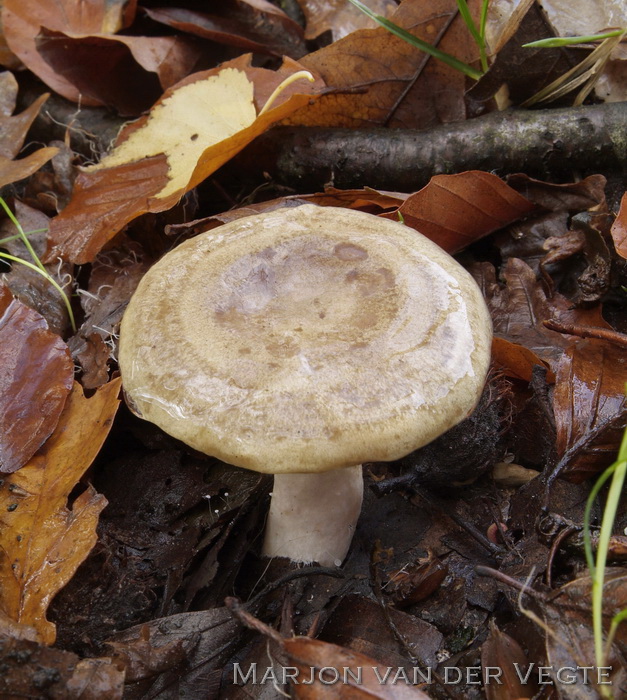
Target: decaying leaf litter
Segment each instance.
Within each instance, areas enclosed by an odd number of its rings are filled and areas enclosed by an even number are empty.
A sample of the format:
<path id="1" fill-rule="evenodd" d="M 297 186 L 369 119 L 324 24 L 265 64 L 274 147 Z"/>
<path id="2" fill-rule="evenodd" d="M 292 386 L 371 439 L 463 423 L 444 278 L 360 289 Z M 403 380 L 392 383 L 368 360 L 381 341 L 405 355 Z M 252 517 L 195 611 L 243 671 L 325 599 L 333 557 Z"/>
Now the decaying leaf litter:
<path id="1" fill-rule="evenodd" d="M 526 50 L 521 45 L 556 34 L 592 34 L 627 23 L 619 3 L 587 3 L 585 11 L 545 15 L 533 2 L 491 3 L 487 34 L 491 68 L 476 82 L 370 23 L 347 3 L 277 2 L 231 0 L 201 13 L 196 7 L 91 3 L 4 0 L 0 53 L 0 184 L 25 236 L 5 217 L 0 231 L 2 276 L 0 326 L 0 514 L 1 696 L 114 698 L 277 697 L 281 668 L 295 667 L 306 680 L 312 667 L 393 669 L 386 684 L 371 672 L 358 683 L 292 684 L 294 697 L 596 698 L 605 691 L 596 681 L 549 685 L 538 667 L 596 666 L 591 574 L 584 553 L 584 510 L 593 480 L 615 460 L 625 425 L 627 203 L 624 193 L 624 147 L 580 120 L 590 148 L 603 156 L 598 163 L 569 158 L 570 145 L 545 130 L 532 148 L 544 153 L 545 173 L 497 165 L 456 166 L 456 149 L 444 153 L 426 186 L 418 191 L 365 178 L 380 147 L 393 153 L 402 130 L 480 129 L 504 107 L 514 108 L 580 64 L 597 44 Z M 190 236 L 243 216 L 303 202 L 352 208 L 405 222 L 453 253 L 476 278 L 488 304 L 495 329 L 489 382 L 470 419 L 398 463 L 365 464 L 366 500 L 350 556 L 340 569 L 297 568 L 257 557 L 271 481 L 198 454 L 132 415 L 121 399 L 116 360 L 118 328 L 125 306 L 144 273 L 162 254 Z M 480 52 L 453 1 L 371 3 L 373 10 L 472 66 L 480 66 Z M 586 78 L 595 84 L 583 109 L 596 109 L 602 130 L 606 106 L 625 121 L 624 41 L 598 67 L 526 119 L 568 110 Z M 311 170 L 310 182 L 289 176 L 291 163 L 264 158 L 258 144 L 287 129 L 302 143 L 315 144 L 321 132 L 354 145 L 348 158 Z M 608 554 L 603 601 L 604 634 L 625 604 L 625 505 L 603 545 Z M 625 626 L 618 624 L 606 656 L 616 699 L 626 692 Z M 273 670 L 275 683 L 233 685 L 233 663 Z M 595 547 L 608 493 L 603 489 L 593 504 L 591 539 Z M 76 320 L 76 332 L 50 278 L 69 295 Z M 503 668 L 503 683 L 480 683 L 482 668 Z M 461 669 L 464 683 L 447 683 L 446 667 Z M 125 127 L 112 150 L 112 133 L 127 117 L 140 117 Z M 478 137 L 465 147 L 471 153 L 490 147 Z M 273 96 L 280 83 L 299 73 L 300 77 Z M 430 684 L 414 669 L 431 669 Z M 477 22 L 481 7 L 469 3 Z"/>

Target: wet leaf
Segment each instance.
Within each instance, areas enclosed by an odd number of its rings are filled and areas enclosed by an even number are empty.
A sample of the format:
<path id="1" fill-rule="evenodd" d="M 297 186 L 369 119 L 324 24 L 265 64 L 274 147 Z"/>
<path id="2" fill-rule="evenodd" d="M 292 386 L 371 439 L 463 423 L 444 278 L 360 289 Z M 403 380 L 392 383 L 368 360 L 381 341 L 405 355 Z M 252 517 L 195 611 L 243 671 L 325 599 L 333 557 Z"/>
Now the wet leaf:
<path id="1" fill-rule="evenodd" d="M 181 36 L 161 37 L 129 36 L 124 35 L 108 36 L 74 36 L 43 28 L 35 42 L 38 53 L 55 74 L 61 76 L 74 86 L 83 101 L 93 105 L 104 105 L 112 107 L 124 116 L 137 116 L 147 110 L 163 91 L 192 71 L 200 56 L 200 49 Z"/>
<path id="2" fill-rule="evenodd" d="M 492 361 L 508 376 L 530 382 L 534 366 L 541 365 L 547 368 L 547 382 L 555 383 L 555 376 L 552 371 L 548 369 L 548 365 L 543 361 L 531 350 L 517 343 L 511 342 L 503 338 L 494 337 L 492 347 Z"/>
<path id="3" fill-rule="evenodd" d="M 66 584 L 95 543 L 98 515 L 107 502 L 90 485 L 68 505 L 69 496 L 97 454 L 108 432 L 119 403 L 120 380 L 114 380 L 89 399 L 85 398 L 79 385 L 75 384 L 55 431 L 42 448 L 25 467 L 5 479 L 0 492 L 0 610 L 14 621 L 33 626 L 44 644 L 53 644 L 55 637 L 55 626 L 46 619 L 46 611 L 54 595 Z"/>
<path id="4" fill-rule="evenodd" d="M 429 696 L 411 685 L 413 678 L 407 682 L 402 673 L 396 678 L 397 669 L 378 665 L 377 661 L 363 654 L 336 645 L 305 637 L 295 637 L 284 640 L 283 645 L 291 665 L 297 666 L 299 673 L 299 683 L 293 685 L 294 695 L 299 700 L 364 700 L 372 698 L 383 700 L 428 700 Z M 341 682 L 325 683 L 334 678 L 333 671 L 337 670 Z M 313 676 L 312 684 L 306 684 Z M 353 680 L 361 674 L 358 681 Z"/>
<path id="5" fill-rule="evenodd" d="M 536 690 L 535 686 L 531 684 L 522 684 L 514 664 L 521 668 L 525 667 L 527 663 L 525 655 L 518 642 L 508 635 L 500 631 L 496 625 L 491 625 L 489 636 L 481 647 L 481 664 L 483 669 L 484 683 L 484 688 L 487 700 L 507 700 L 527 698 L 533 697 Z M 485 682 L 490 678 L 488 669 L 495 669 L 501 672 L 498 682 L 494 682 L 494 676 L 491 682 Z"/>
<path id="6" fill-rule="evenodd" d="M 0 188 L 6 185 L 23 179 L 31 175 L 39 169 L 57 153 L 59 149 L 52 147 L 44 147 L 19 160 L 14 160 L 21 150 L 29 128 L 37 116 L 42 106 L 48 98 L 47 94 L 41 96 L 19 115 L 10 116 L 16 95 L 16 91 L 9 78 L 4 78 L 4 85 L 0 85 L 0 89 L 6 88 L 8 101 L 0 114 Z M 11 110 L 7 112 L 7 107 L 11 107 Z"/>
<path id="7" fill-rule="evenodd" d="M 224 607 L 210 610 L 177 614 L 138 625 L 117 633 L 105 643 L 111 647 L 114 659 L 126 669 L 128 683 L 124 697 L 132 700 L 149 697 L 177 698 L 181 697 L 218 697 L 216 689 L 225 663 L 231 655 L 234 646 L 239 640 L 239 624 Z"/>
<path id="8" fill-rule="evenodd" d="M 285 90 L 271 109 L 259 116 L 259 111 L 276 87 L 300 66 L 288 59 L 277 72 L 250 66 L 250 56 L 243 56 L 218 68 L 190 76 L 167 92 L 146 117 L 135 122 L 123 132 L 116 148 L 97 165 L 82 171 L 76 181 L 73 197 L 64 211 L 51 221 L 50 236 L 52 247 L 46 259 L 53 259 L 57 256 L 76 262 L 91 261 L 106 242 L 114 236 L 130 221 L 143 213 L 165 211 L 178 202 L 184 193 L 193 188 L 239 151 L 256 136 L 309 100 L 311 96 L 303 93 L 311 89 L 310 83 L 301 79 Z M 128 191 L 133 191 L 134 197 L 128 198 Z"/>
<path id="9" fill-rule="evenodd" d="M 50 331 L 43 317 L 14 298 L 8 288 L 0 284 L 0 472 L 14 472 L 25 464 L 53 432 L 72 386 L 73 366 L 67 347 L 60 337 Z"/>
<path id="10" fill-rule="evenodd" d="M 300 4 L 306 19 L 305 39 L 314 39 L 327 31 L 331 31 L 334 42 L 356 30 L 367 28 L 375 28 L 379 25 L 356 7 L 345 0 L 302 0 Z M 370 0 L 367 7 L 377 14 L 386 17 L 391 15 L 398 5 L 392 0 Z"/>
<path id="11" fill-rule="evenodd" d="M 622 258 L 627 258 L 627 193 L 622 198 L 620 208 L 617 216 L 611 229 L 611 234 L 616 251 Z"/>
<path id="12" fill-rule="evenodd" d="M 255 7 L 247 4 L 242 0 L 223 0 L 220 5 L 211 7 L 212 14 L 179 7 L 145 8 L 146 14 L 153 20 L 195 36 L 258 53 L 280 56 L 285 55 L 297 59 L 306 53 L 302 28 L 276 6 L 268 2 L 256 3 Z"/>
<path id="13" fill-rule="evenodd" d="M 627 381 L 627 358 L 623 349 L 609 342 L 600 340 L 579 340 L 568 347 L 559 362 L 556 373 L 556 384 L 553 403 L 557 429 L 557 450 L 562 466 L 561 474 L 576 482 L 582 481 L 609 466 L 615 458 L 627 417 L 627 401 L 625 397 L 625 385 Z"/>
<path id="14" fill-rule="evenodd" d="M 320 74 L 328 86 L 335 89 L 314 104 L 295 114 L 287 122 L 295 125 L 351 127 L 358 128 L 380 126 L 403 128 L 422 128 L 464 119 L 467 114 L 464 100 L 465 76 L 381 28 L 359 30 L 300 60 L 305 67 Z M 478 58 L 478 50 L 458 12 L 455 0 L 442 0 L 426 3 L 421 0 L 404 0 L 390 20 L 466 63 L 471 63 Z"/>
<path id="15" fill-rule="evenodd" d="M 123 692 L 124 673 L 107 658 L 91 658 L 82 660 L 73 653 L 39 645 L 31 641 L 14 639 L 0 641 L 0 661 L 3 671 L 0 677 L 0 695 L 4 698 L 48 698 L 52 700 L 121 700 Z"/>
<path id="16" fill-rule="evenodd" d="M 475 278 L 482 288 L 492 315 L 495 335 L 523 346 L 530 350 L 554 371 L 564 351 L 571 343 L 570 337 L 547 329 L 543 322 L 554 318 L 565 324 L 579 324 L 609 328 L 608 324 L 603 320 L 599 306 L 588 309 L 573 309 L 571 301 L 558 293 L 549 298 L 530 267 L 524 261 L 511 257 L 502 269 L 501 273 L 506 287 L 501 287 L 496 281 L 492 266 L 485 263 L 472 269 Z"/>
<path id="17" fill-rule="evenodd" d="M 470 171 L 455 175 L 435 175 L 428 185 L 418 192 L 409 196 L 398 210 L 405 224 L 412 227 L 435 242 L 450 253 L 455 253 L 474 241 L 523 217 L 535 209 L 534 205 L 494 175 L 480 171 Z M 392 220 L 399 220 L 398 212 L 384 215 Z"/>
<path id="18" fill-rule="evenodd" d="M 100 105 L 109 104 L 121 108 L 125 114 L 135 114 L 140 102 L 146 109 L 162 90 L 170 86 L 190 71 L 198 57 L 198 50 L 188 47 L 180 37 L 152 37 L 116 36 L 116 32 L 128 26 L 134 17 L 136 3 L 125 0 L 88 0 L 84 3 L 77 0 L 25 0 L 5 0 L 3 15 L 5 35 L 9 47 L 24 63 L 27 67 L 56 92 L 73 101 L 81 101 L 82 105 Z"/>

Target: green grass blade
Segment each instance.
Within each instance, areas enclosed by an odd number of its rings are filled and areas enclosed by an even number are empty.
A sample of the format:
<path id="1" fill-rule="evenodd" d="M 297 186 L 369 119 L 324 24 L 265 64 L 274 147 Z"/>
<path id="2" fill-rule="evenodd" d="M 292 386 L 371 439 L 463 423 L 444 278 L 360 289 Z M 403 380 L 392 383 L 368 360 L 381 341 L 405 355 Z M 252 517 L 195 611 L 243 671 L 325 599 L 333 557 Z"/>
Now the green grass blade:
<path id="1" fill-rule="evenodd" d="M 523 47 L 536 48 L 551 48 L 569 46 L 600 41 L 609 38 L 619 36 L 626 32 L 626 27 L 620 29 L 612 30 L 602 33 L 584 36 L 566 37 L 556 37 L 548 38 L 527 43 L 522 45 Z"/>

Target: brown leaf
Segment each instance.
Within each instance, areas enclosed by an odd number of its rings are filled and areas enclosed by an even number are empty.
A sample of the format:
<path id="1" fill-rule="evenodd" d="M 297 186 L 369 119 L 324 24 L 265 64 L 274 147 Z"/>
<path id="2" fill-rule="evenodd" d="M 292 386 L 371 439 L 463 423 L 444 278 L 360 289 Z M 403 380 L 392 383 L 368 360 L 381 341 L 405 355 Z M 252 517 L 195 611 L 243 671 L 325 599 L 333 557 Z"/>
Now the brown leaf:
<path id="1" fill-rule="evenodd" d="M 72 37 L 60 32 L 43 29 L 35 41 L 38 53 L 56 73 L 69 81 L 79 92 L 83 100 L 91 103 L 113 107 L 123 116 L 136 116 L 147 110 L 163 91 L 192 71 L 200 56 L 200 49 L 183 37 L 105 36 Z"/>
<path id="2" fill-rule="evenodd" d="M 374 28 L 378 26 L 375 22 L 357 8 L 344 0 L 301 0 L 300 4 L 306 19 L 305 39 L 314 39 L 327 31 L 332 31 L 333 42 L 357 30 L 367 28 Z M 396 8 L 396 3 L 392 0 L 369 0 L 368 7 L 375 13 L 385 17 L 391 15 Z"/>
<path id="3" fill-rule="evenodd" d="M 555 375 L 548 367 L 548 365 L 529 349 L 517 343 L 513 343 L 503 338 L 495 337 L 492 344 L 492 361 L 508 376 L 530 382 L 532 377 L 533 367 L 537 365 L 541 365 L 547 368 L 547 382 L 551 383 L 555 383 Z"/>
<path id="4" fill-rule="evenodd" d="M 222 1 L 219 6 L 212 7 L 212 14 L 178 7 L 148 8 L 143 10 L 151 19 L 181 31 L 213 41 L 236 47 L 253 52 L 278 56 L 286 55 L 297 59 L 306 53 L 302 28 L 274 5 L 267 3 L 271 10 L 264 6 L 264 12 L 249 6 L 248 11 L 241 11 L 245 4 L 240 0 Z"/>
<path id="5" fill-rule="evenodd" d="M 297 667 L 299 672 L 298 681 L 293 687 L 295 697 L 301 700 L 365 700 L 369 698 L 384 700 L 428 700 L 429 696 L 411 685 L 414 679 L 409 677 L 409 683 L 402 674 L 396 679 L 397 669 L 380 666 L 372 658 L 339 646 L 306 637 L 295 637 L 284 640 L 283 645 L 291 664 Z M 335 677 L 337 673 L 337 681 L 333 682 Z M 314 681 L 307 685 L 308 680 Z M 416 679 L 420 682 L 419 674 Z"/>
<path id="6" fill-rule="evenodd" d="M 525 197 L 536 204 L 550 211 L 559 211 L 580 212 L 604 204 L 605 200 L 605 192 L 606 178 L 601 175 L 592 175 L 578 182 L 561 184 L 551 183 L 538 180 L 521 173 L 508 176 L 507 181 L 510 186 Z"/>
<path id="7" fill-rule="evenodd" d="M 0 90 L 6 86 L 8 101 L 0 112 L 0 188 L 28 177 L 35 172 L 58 152 L 57 148 L 49 147 L 40 149 L 17 161 L 13 160 L 21 150 L 28 130 L 39 113 L 42 106 L 48 98 L 48 93 L 41 96 L 19 115 L 12 116 L 6 110 L 14 104 L 15 96 L 15 89 L 10 83 L 10 78 L 5 78 Z M 6 73 L 2 75 L 10 76 L 11 74 Z"/>
<path id="8" fill-rule="evenodd" d="M 570 301 L 556 292 L 550 299 L 530 267 L 524 261 L 514 258 L 509 258 L 501 273 L 506 285 L 503 289 L 496 282 L 494 270 L 488 263 L 473 267 L 475 278 L 482 288 L 490 309 L 496 336 L 521 345 L 530 350 L 555 371 L 564 349 L 570 345 L 571 341 L 570 337 L 547 329 L 542 322 L 553 318 L 565 324 L 579 324 L 609 328 L 602 317 L 599 306 L 589 309 L 573 309 Z"/>
<path id="9" fill-rule="evenodd" d="M 624 194 L 622 198 L 620 208 L 617 216 L 611 229 L 611 235 L 617 252 L 622 258 L 627 258 L 627 194 Z"/>
<path id="10" fill-rule="evenodd" d="M 14 698 L 44 698 L 70 700 L 121 700 L 123 692 L 124 673 L 107 658 L 92 658 L 80 660 L 75 654 L 57 649 L 45 647 L 28 640 L 12 638 L 3 640 L 0 652 L 0 661 L 3 671 L 0 677 L 0 696 L 5 699 Z"/>
<path id="11" fill-rule="evenodd" d="M 435 242 L 449 253 L 455 253 L 476 240 L 525 216 L 534 210 L 535 206 L 493 174 L 480 171 L 469 171 L 454 175 L 435 175 L 427 186 L 407 199 L 398 209 L 406 225 L 410 226 Z M 384 216 L 398 221 L 398 214 L 394 212 Z"/>
<path id="12" fill-rule="evenodd" d="M 357 31 L 302 59 L 305 67 L 320 74 L 327 85 L 336 89 L 325 95 L 316 103 L 293 115 L 287 122 L 294 125 L 352 127 L 387 126 L 401 128 L 426 128 L 441 123 L 463 120 L 466 116 L 464 97 L 465 75 L 438 61 L 382 28 Z M 469 64 L 478 58 L 477 48 L 457 11 L 455 0 L 438 0 L 428 3 L 418 0 L 404 0 L 390 20 Z"/>
<path id="13" fill-rule="evenodd" d="M 50 234 L 51 248 L 45 259 L 50 260 L 58 256 L 76 262 L 90 262 L 106 243 L 130 221 L 143 213 L 165 211 L 178 202 L 183 194 L 193 188 L 274 123 L 311 99 L 304 91 L 310 90 L 310 84 L 303 80 L 288 88 L 270 110 L 259 116 L 254 103 L 263 106 L 274 89 L 300 66 L 288 59 L 277 72 L 251 66 L 248 54 L 209 71 L 193 74 L 166 92 L 148 115 L 134 123 L 123 133 L 114 151 L 98 165 L 81 172 L 76 181 L 72 199 L 64 211 L 51 221 Z"/>
<path id="14" fill-rule="evenodd" d="M 80 92 L 69 81 L 54 71 L 38 53 L 35 42 L 41 27 L 54 31 L 78 35 L 85 35 L 114 33 L 124 27 L 132 17 L 125 16 L 126 10 L 134 5 L 126 0 L 115 0 L 106 3 L 101 0 L 63 0 L 59 3 L 46 0 L 30 0 L 26 2 L 19 0 L 4 0 L 4 6 L 2 15 L 5 35 L 9 48 L 39 77 L 55 91 L 71 100 L 78 101 Z M 86 105 L 99 104 L 84 98 L 82 103 Z"/>
<path id="15" fill-rule="evenodd" d="M 97 454 L 108 432 L 119 403 L 120 379 L 103 386 L 91 399 L 84 398 L 80 385 L 75 385 L 55 431 L 42 448 L 24 468 L 5 479 L 0 494 L 0 581 L 0 610 L 17 622 L 35 627 L 42 643 L 53 644 L 55 637 L 55 626 L 45 618 L 46 612 L 52 598 L 69 580 L 95 543 L 98 516 L 107 501 L 89 485 L 68 507 L 68 497 Z"/>
<path id="16" fill-rule="evenodd" d="M 38 150 L 26 157 L 16 161 L 0 157 L 0 187 L 25 179 L 37 171 L 57 153 L 59 149 L 52 147 L 45 147 Z"/>
<path id="17" fill-rule="evenodd" d="M 0 472 L 13 472 L 21 467 L 39 448 L 55 429 L 60 415 L 72 386 L 73 366 L 67 347 L 60 337 L 51 332 L 42 316 L 15 299 L 7 288 L 2 284 L 0 293 Z"/>
<path id="18" fill-rule="evenodd" d="M 523 651 L 518 643 L 513 638 L 499 630 L 496 625 L 492 625 L 488 637 L 481 647 L 481 664 L 483 669 L 484 687 L 487 700 L 507 700 L 527 698 L 532 698 L 537 689 L 531 684 L 522 684 L 514 664 L 517 664 L 519 668 L 526 666 L 527 660 Z M 490 669 L 494 669 L 500 674 L 496 683 L 493 675 L 490 681 Z"/>
<path id="19" fill-rule="evenodd" d="M 556 374 L 556 384 L 553 401 L 557 430 L 557 451 L 562 467 L 560 474 L 577 483 L 596 474 L 614 461 L 627 418 L 627 402 L 625 398 L 625 384 L 627 380 L 627 358 L 623 349 L 609 342 L 601 340 L 579 340 L 568 347 L 558 363 Z"/>
<path id="20" fill-rule="evenodd" d="M 93 106 L 110 104 L 126 114 L 137 114 L 150 105 L 162 91 L 189 73 L 198 58 L 198 50 L 179 37 L 143 37 L 114 35 L 129 23 L 134 14 L 135 4 L 124 0 L 105 1 L 51 0 L 5 0 L 3 18 L 7 43 L 24 64 L 54 90 L 68 99 Z"/>

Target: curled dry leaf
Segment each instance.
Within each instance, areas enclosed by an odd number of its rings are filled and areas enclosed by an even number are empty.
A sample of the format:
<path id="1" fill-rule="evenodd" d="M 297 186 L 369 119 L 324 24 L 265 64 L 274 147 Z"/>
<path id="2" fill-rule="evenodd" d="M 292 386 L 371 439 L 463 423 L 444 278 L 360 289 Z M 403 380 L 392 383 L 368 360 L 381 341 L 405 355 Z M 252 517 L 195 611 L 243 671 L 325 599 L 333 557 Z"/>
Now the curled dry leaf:
<path id="1" fill-rule="evenodd" d="M 367 28 L 374 28 L 378 26 L 374 21 L 356 7 L 345 0 L 301 0 L 300 4 L 306 19 L 305 39 L 314 39 L 327 31 L 331 31 L 334 42 L 356 30 Z M 375 13 L 385 17 L 391 15 L 397 6 L 394 0 L 369 0 L 368 7 Z"/>
<path id="2" fill-rule="evenodd" d="M 547 363 L 540 359 L 534 352 L 520 344 L 511 342 L 503 338 L 495 337 L 492 344 L 492 360 L 507 376 L 529 382 L 531 381 L 534 366 L 541 365 L 547 368 L 546 380 L 550 383 L 555 383 L 555 375 L 548 367 Z"/>
<path id="3" fill-rule="evenodd" d="M 386 218 L 397 220 L 401 214 L 405 224 L 412 227 L 435 242 L 451 254 L 457 252 L 469 244 L 531 213 L 535 208 L 534 204 L 518 193 L 493 174 L 480 171 L 469 171 L 454 175 L 435 175 L 426 187 L 409 196 L 396 212 L 385 214 Z"/>
<path id="4" fill-rule="evenodd" d="M 124 688 L 124 672 L 115 666 L 109 658 L 90 658 L 81 660 L 76 654 L 39 645 L 32 641 L 12 637 L 3 641 L 0 651 L 0 661 L 3 671 L 0 677 L 0 698 L 44 698 L 70 700 L 121 700 Z"/>
<path id="5" fill-rule="evenodd" d="M 299 700 L 365 700 L 373 698 L 379 700 L 428 700 L 429 696 L 411 685 L 415 681 L 402 669 L 396 669 L 378 664 L 376 660 L 363 654 L 332 644 L 306 637 L 296 637 L 283 640 L 283 645 L 290 664 L 298 669 L 298 681 L 293 687 L 295 697 Z M 420 682 L 419 674 L 416 682 Z"/>
<path id="6" fill-rule="evenodd" d="M 148 83 L 158 91 L 150 94 L 145 109 L 159 93 L 159 87 L 167 88 L 192 70 L 198 53 L 186 46 L 180 37 L 149 37 L 115 36 L 115 33 L 128 26 L 133 19 L 136 4 L 125 0 L 88 0 L 84 2 L 77 0 L 5 0 L 2 17 L 7 44 L 29 69 L 55 91 L 70 100 L 93 106 L 108 104 L 121 107 L 128 114 L 137 113 L 124 108 L 126 103 L 145 93 Z"/>
<path id="7" fill-rule="evenodd" d="M 52 147 L 44 147 L 19 160 L 14 160 L 22 148 L 27 132 L 48 97 L 47 93 L 41 96 L 19 115 L 10 116 L 15 104 L 17 88 L 13 83 L 11 74 L 5 73 L 3 81 L 0 85 L 0 90 L 6 90 L 4 106 L 0 113 L 0 188 L 6 185 L 23 179 L 33 174 L 57 153 L 59 149 Z"/>
<path id="8" fill-rule="evenodd" d="M 0 285 L 0 472 L 14 472 L 28 461 L 55 429 L 72 385 L 73 364 L 67 347 L 60 337 L 51 332 L 42 316 L 13 297 L 7 287 Z"/>
<path id="9" fill-rule="evenodd" d="M 300 111 L 287 121 L 292 125 L 352 127 L 388 126 L 398 128 L 426 128 L 441 123 L 463 120 L 466 116 L 465 99 L 465 76 L 392 34 L 384 28 L 359 30 L 300 60 L 305 67 L 320 74 L 328 86 L 334 89 L 312 106 Z M 393 22 L 466 63 L 471 63 L 478 58 L 478 49 L 458 12 L 455 0 L 436 0 L 426 3 L 421 0 L 405 0 L 390 18 Z"/>
<path id="10" fill-rule="evenodd" d="M 627 360 L 624 349 L 604 340 L 579 340 L 568 347 L 559 362 L 556 373 L 557 378 L 553 401 L 557 430 L 557 450 L 562 466 L 560 474 L 577 483 L 596 474 L 614 461 L 627 418 L 627 401 L 625 397 L 625 385 L 627 381 Z"/>
<path id="11" fill-rule="evenodd" d="M 304 79 L 287 88 L 269 110 L 261 114 L 261 110 L 276 87 L 302 67 L 288 58 L 277 72 L 253 67 L 247 54 L 210 71 L 193 74 L 166 92 L 149 114 L 130 125 L 122 134 L 116 148 L 97 165 L 83 170 L 77 178 L 72 199 L 64 211 L 50 223 L 51 248 L 46 259 L 53 259 L 57 256 L 79 263 L 90 262 L 106 243 L 130 221 L 143 213 L 164 211 L 175 205 L 185 193 L 197 185 L 270 126 L 310 100 L 311 84 Z"/>
<path id="12" fill-rule="evenodd" d="M 516 669 L 521 669 L 526 666 L 527 660 L 521 647 L 513 638 L 499 630 L 496 626 L 492 624 L 488 637 L 481 647 L 481 663 L 483 671 L 484 687 L 487 700 L 507 700 L 527 698 L 533 697 L 536 690 L 535 686 L 531 684 L 523 684 Z M 500 673 L 497 683 L 494 674 L 495 670 Z"/>
<path id="13" fill-rule="evenodd" d="M 627 258 L 627 193 L 622 198 L 620 208 L 617 216 L 611 229 L 611 234 L 616 251 L 622 258 Z"/>
<path id="14" fill-rule="evenodd" d="M 494 270 L 490 264 L 484 263 L 473 268 L 473 275 L 483 290 L 492 316 L 495 335 L 511 342 L 519 344 L 530 350 L 554 371 L 566 347 L 571 343 L 569 337 L 547 329 L 543 322 L 552 319 L 558 319 L 565 324 L 579 324 L 609 328 L 608 324 L 603 320 L 599 307 L 588 309 L 573 309 L 570 301 L 558 293 L 548 298 L 541 284 L 531 268 L 522 260 L 515 258 L 509 258 L 501 273 L 506 287 L 501 287 L 496 280 Z"/>
<path id="15" fill-rule="evenodd" d="M 106 504 L 106 499 L 89 486 L 68 506 L 68 498 L 97 454 L 108 432 L 119 403 L 120 379 L 108 383 L 89 399 L 84 397 L 80 386 L 75 384 L 55 431 L 42 448 L 25 467 L 4 479 L 0 493 L 0 611 L 16 622 L 34 627 L 41 642 L 51 645 L 55 639 L 55 626 L 46 619 L 46 611 L 53 597 L 69 580 L 96 542 L 96 527 L 99 514 Z"/>

